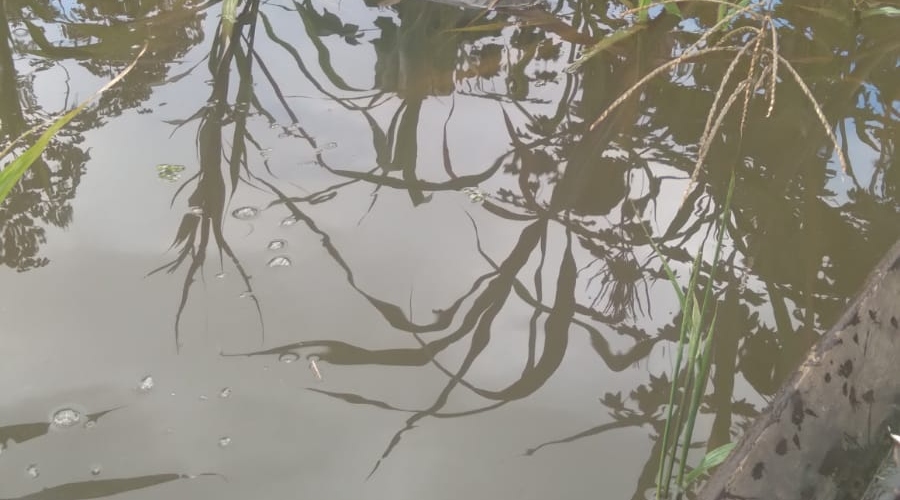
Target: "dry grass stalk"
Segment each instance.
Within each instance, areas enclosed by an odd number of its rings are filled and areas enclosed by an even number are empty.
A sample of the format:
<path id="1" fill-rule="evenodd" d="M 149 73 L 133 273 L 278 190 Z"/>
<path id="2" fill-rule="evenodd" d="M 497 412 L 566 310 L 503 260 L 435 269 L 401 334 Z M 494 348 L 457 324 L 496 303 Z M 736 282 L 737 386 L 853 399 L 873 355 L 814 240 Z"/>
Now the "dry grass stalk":
<path id="1" fill-rule="evenodd" d="M 715 121 L 708 135 L 708 140 L 701 143 L 701 148 L 698 154 L 691 177 L 682 199 L 682 203 L 686 200 L 690 192 L 697 183 L 702 167 L 713 141 L 712 139 L 720 129 L 729 110 L 741 93 L 744 88 L 757 88 L 761 85 L 771 68 L 767 67 L 762 69 L 760 75 L 755 82 L 748 79 L 739 82 L 737 86 L 726 101 L 721 110 L 716 117 Z"/>
<path id="2" fill-rule="evenodd" d="M 813 95 L 811 91 L 789 61 L 779 54 L 773 53 L 773 58 L 781 61 L 782 65 L 786 67 L 811 104 L 826 134 L 834 146 L 842 169 L 845 174 L 849 172 L 849 164 L 837 139 L 820 105 Z"/>
<path id="3" fill-rule="evenodd" d="M 717 134 L 737 98 L 743 93 L 744 100 L 739 126 L 741 134 L 746 126 L 752 96 L 762 89 L 768 102 L 765 116 L 770 118 L 774 110 L 779 72 L 785 67 L 812 106 L 819 121 L 835 149 L 843 172 L 849 173 L 849 164 L 839 143 L 821 107 L 809 88 L 787 59 L 780 55 L 777 29 L 771 16 L 752 10 L 762 6 L 757 2 L 731 12 L 709 29 L 695 42 L 682 51 L 680 55 L 653 70 L 622 93 L 590 126 L 591 131 L 605 120 L 611 113 L 652 79 L 686 61 L 719 52 L 736 52 L 725 72 L 707 116 L 706 124 L 699 141 L 699 151 L 685 196 L 696 185 L 700 172 Z M 708 39 L 726 25 L 744 13 L 760 21 L 760 25 L 756 27 L 741 26 L 725 33 L 716 44 L 705 48 Z M 750 57 L 747 76 L 735 85 L 720 109 L 720 104 L 740 62 L 745 60 L 749 51 Z M 740 46 L 734 37 L 741 38 L 748 33 L 750 38 Z M 714 0 L 702 0 L 712 3 L 734 5 L 726 1 Z M 666 0 L 655 5 L 673 2 Z M 628 11 L 637 12 L 640 8 Z"/>

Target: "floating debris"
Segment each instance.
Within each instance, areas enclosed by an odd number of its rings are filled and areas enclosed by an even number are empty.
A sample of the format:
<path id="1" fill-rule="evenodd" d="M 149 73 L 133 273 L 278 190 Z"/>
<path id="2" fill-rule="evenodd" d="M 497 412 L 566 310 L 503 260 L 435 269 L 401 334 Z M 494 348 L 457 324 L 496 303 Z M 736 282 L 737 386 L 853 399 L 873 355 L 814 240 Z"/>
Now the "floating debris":
<path id="1" fill-rule="evenodd" d="M 90 468 L 90 471 L 91 475 L 96 476 L 100 475 L 102 471 L 102 467 L 99 465 L 95 465 Z"/>
<path id="2" fill-rule="evenodd" d="M 218 445 L 223 448 L 228 446 L 231 442 L 232 441 L 230 437 L 224 436 L 226 437 L 221 437 L 218 441 Z"/>
<path id="3" fill-rule="evenodd" d="M 232 216 L 237 219 L 242 220 L 250 220 L 256 218 L 259 214 L 260 210 L 256 207 L 250 206 L 245 206 L 236 209 L 232 212 Z"/>
<path id="4" fill-rule="evenodd" d="M 32 478 L 35 478 L 39 477 L 40 473 L 37 464 L 31 464 L 26 468 L 26 472 L 28 476 Z"/>
<path id="5" fill-rule="evenodd" d="M 158 178 L 167 182 L 175 182 L 179 180 L 181 174 L 185 169 L 185 165 L 167 164 L 160 164 L 156 166 Z"/>
<path id="6" fill-rule="evenodd" d="M 196 206 L 191 206 L 193 207 L 189 207 L 189 213 L 190 213 L 197 216 L 202 216 L 204 213 L 202 207 Z"/>
<path id="7" fill-rule="evenodd" d="M 148 392 L 152 390 L 155 384 L 153 377 L 147 374 L 141 381 L 138 387 L 139 391 Z"/>
<path id="8" fill-rule="evenodd" d="M 208 396 L 204 395 L 200 395 L 198 399 L 201 401 L 206 401 L 208 400 Z"/>
<path id="9" fill-rule="evenodd" d="M 233 390 L 229 387 L 224 387 L 219 393 L 219 397 L 223 399 L 227 398 L 231 395 L 232 391 Z"/>
<path id="10" fill-rule="evenodd" d="M 76 425 L 81 421 L 82 415 L 79 411 L 72 408 L 64 408 L 57 411 L 52 415 L 51 422 L 52 425 L 58 428 L 70 428 Z"/>
<path id="11" fill-rule="evenodd" d="M 309 366 L 311 370 L 315 376 L 317 380 L 321 381 L 323 378 L 317 364 L 318 358 L 316 357 L 309 357 Z"/>
<path id="12" fill-rule="evenodd" d="M 295 225 L 298 221 L 294 216 L 289 216 L 285 218 L 280 222 L 280 226 L 285 227 L 287 227 Z"/>
<path id="13" fill-rule="evenodd" d="M 253 297 L 253 293 L 249 291 L 245 291 L 239 294 L 239 298 L 251 298 Z"/>
<path id="14" fill-rule="evenodd" d="M 292 265 L 290 258 L 286 256 L 276 256 L 267 262 L 267 266 L 272 268 L 277 267 L 288 267 Z"/>
<path id="15" fill-rule="evenodd" d="M 226 273 L 222 272 L 215 274 L 215 278 L 219 279 L 223 279 L 226 277 Z"/>

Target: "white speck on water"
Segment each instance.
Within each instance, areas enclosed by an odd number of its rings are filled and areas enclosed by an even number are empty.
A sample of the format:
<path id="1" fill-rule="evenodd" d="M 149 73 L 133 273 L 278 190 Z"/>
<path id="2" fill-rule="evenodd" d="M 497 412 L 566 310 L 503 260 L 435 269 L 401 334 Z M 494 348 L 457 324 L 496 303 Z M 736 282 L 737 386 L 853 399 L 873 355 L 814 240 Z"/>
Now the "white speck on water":
<path id="1" fill-rule="evenodd" d="M 286 247 L 287 243 L 284 239 L 277 239 L 269 242 L 267 249 L 271 251 L 275 251 L 280 250 Z"/>
<path id="2" fill-rule="evenodd" d="M 226 436 L 225 437 L 221 437 L 218 441 L 219 446 L 224 448 L 228 446 L 231 442 L 231 438 Z"/>
<path id="3" fill-rule="evenodd" d="M 280 226 L 285 227 L 287 227 L 295 225 L 298 221 L 294 216 L 289 216 L 285 218 L 280 222 Z"/>
<path id="4" fill-rule="evenodd" d="M 51 419 L 51 424 L 58 428 L 70 428 L 78 424 L 81 420 L 82 416 L 80 412 L 72 408 L 63 408 L 54 413 Z"/>
<path id="5" fill-rule="evenodd" d="M 153 388 L 155 383 L 153 377 L 147 374 L 141 381 L 138 387 L 140 391 L 146 392 L 150 392 Z"/>
<path id="6" fill-rule="evenodd" d="M 199 398 L 200 401 L 204 401 L 208 400 L 208 397 L 206 395 L 203 395 L 199 396 Z"/>
<path id="7" fill-rule="evenodd" d="M 96 428 L 96 421 L 93 420 L 89 420 L 84 424 L 84 428 L 89 429 L 93 429 L 95 426 Z"/>
<path id="8" fill-rule="evenodd" d="M 223 279 L 226 277 L 226 273 L 222 272 L 215 274 L 215 278 L 219 279 Z"/>
<path id="9" fill-rule="evenodd" d="M 221 398 L 227 398 L 231 395 L 232 391 L 233 390 L 229 387 L 225 387 L 220 391 L 219 396 Z"/>
<path id="10" fill-rule="evenodd" d="M 250 220 L 256 218 L 259 214 L 259 209 L 255 207 L 251 206 L 245 206 L 236 209 L 232 212 L 232 216 L 237 219 L 242 220 Z"/>
<path id="11" fill-rule="evenodd" d="M 26 473 L 32 478 L 37 478 L 40 474 L 37 464 L 30 464 L 26 469 Z"/>
<path id="12" fill-rule="evenodd" d="M 292 363 L 298 360 L 300 356 L 298 354 L 291 352 L 287 352 L 279 355 L 278 361 L 284 363 Z"/>
<path id="13" fill-rule="evenodd" d="M 271 259 L 267 264 L 268 267 L 286 267 L 291 266 L 292 262 L 287 256 L 278 256 Z"/>
<path id="14" fill-rule="evenodd" d="M 194 206 L 189 208 L 189 212 L 194 215 L 198 216 L 202 216 L 204 212 L 203 211 L 202 207 L 201 207 Z"/>
<path id="15" fill-rule="evenodd" d="M 249 291 L 245 291 L 240 294 L 239 293 L 239 298 L 249 298 L 253 297 L 253 296 L 252 292 Z"/>
<path id="16" fill-rule="evenodd" d="M 100 475 L 102 471 L 102 467 L 99 465 L 95 465 L 91 467 L 90 471 L 91 475 L 96 476 Z"/>

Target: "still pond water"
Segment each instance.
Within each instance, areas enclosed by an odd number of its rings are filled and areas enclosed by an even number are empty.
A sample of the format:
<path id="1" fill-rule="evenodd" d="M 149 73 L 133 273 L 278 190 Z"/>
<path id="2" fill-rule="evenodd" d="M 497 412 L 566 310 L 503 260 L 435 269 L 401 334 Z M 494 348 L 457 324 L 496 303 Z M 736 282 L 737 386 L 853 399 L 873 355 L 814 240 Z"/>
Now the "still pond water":
<path id="1" fill-rule="evenodd" d="M 897 142 L 900 105 L 898 18 L 875 16 L 857 19 L 846 2 L 800 1 L 774 7 L 781 51 L 808 84 L 850 162 L 845 173 L 801 88 L 782 73 L 772 117 L 764 118 L 768 100 L 753 98 L 742 135 L 738 112 L 726 121 L 695 187 L 689 183 L 706 117 L 730 58 L 714 57 L 662 74 L 593 131 L 588 126 L 628 87 L 700 36 L 696 27 L 715 23 L 715 9 L 686 9 L 687 21 L 656 12 L 653 23 L 572 71 L 565 71 L 586 46 L 627 25 L 617 4 L 596 0 L 562 0 L 522 10 L 479 11 L 420 0 L 378 6 L 357 0 L 243 1 L 230 39 L 220 3 L 194 1 L 0 0 L 0 112 L 5 140 L 84 99 L 131 62 L 146 41 L 150 47 L 131 74 L 64 130 L 0 210 L 0 498 L 245 499 L 639 499 L 651 494 L 680 311 L 642 223 L 682 278 L 722 209 L 732 170 L 738 182 L 716 285 L 719 317 L 712 375 L 697 431 L 698 453 L 737 438 L 861 285 L 871 267 L 899 236 Z"/>

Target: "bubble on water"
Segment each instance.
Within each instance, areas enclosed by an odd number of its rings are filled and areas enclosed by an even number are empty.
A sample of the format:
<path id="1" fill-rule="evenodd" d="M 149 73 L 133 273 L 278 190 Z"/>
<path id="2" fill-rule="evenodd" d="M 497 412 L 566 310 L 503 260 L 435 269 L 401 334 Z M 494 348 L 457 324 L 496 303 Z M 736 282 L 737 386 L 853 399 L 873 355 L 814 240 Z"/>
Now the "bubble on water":
<path id="1" fill-rule="evenodd" d="M 26 474 L 32 478 L 37 478 L 40 474 L 37 464 L 30 464 L 26 469 Z"/>
<path id="2" fill-rule="evenodd" d="M 100 475 L 102 471 L 102 467 L 99 465 L 95 465 L 91 467 L 90 471 L 91 475 L 96 476 Z"/>
<path id="3" fill-rule="evenodd" d="M 228 446 L 231 442 L 231 438 L 227 436 L 223 436 L 225 437 L 221 437 L 218 441 L 218 445 L 223 448 Z"/>
<path id="4" fill-rule="evenodd" d="M 84 428 L 88 429 L 92 429 L 97 426 L 95 425 L 97 424 L 96 421 L 92 420 L 88 420 L 84 425 Z"/>
<path id="5" fill-rule="evenodd" d="M 208 400 L 208 396 L 204 395 L 199 396 L 199 398 L 200 401 L 204 401 Z"/>
<path id="6" fill-rule="evenodd" d="M 317 155 L 327 150 L 331 150 L 337 148 L 338 146 L 337 142 L 329 142 L 314 151 Z"/>
<path id="7" fill-rule="evenodd" d="M 292 352 L 288 352 L 280 355 L 277 361 L 284 363 L 292 363 L 298 360 L 301 357 L 297 354 Z"/>
<path id="8" fill-rule="evenodd" d="M 58 428 L 70 428 L 76 425 L 81 421 L 82 415 L 79 411 L 72 408 L 64 408 L 57 411 L 52 415 L 51 422 L 52 425 Z"/>
<path id="9" fill-rule="evenodd" d="M 153 388 L 155 383 L 153 377 L 147 374 L 140 382 L 138 389 L 144 392 L 150 392 Z"/>
<path id="10" fill-rule="evenodd" d="M 287 243 L 284 239 L 277 239 L 269 242 L 267 249 L 271 251 L 275 251 L 280 250 L 286 247 Z"/>
<path id="11" fill-rule="evenodd" d="M 286 256 L 278 256 L 271 259 L 267 264 L 268 267 L 287 267 L 292 265 L 291 260 Z"/>
<path id="12" fill-rule="evenodd" d="M 215 274 L 215 278 L 219 279 L 223 279 L 226 277 L 226 273 L 222 272 Z"/>
<path id="13" fill-rule="evenodd" d="M 232 391 L 233 390 L 229 387 L 224 387 L 219 393 L 219 397 L 225 399 L 223 398 L 227 398 L 231 395 Z"/>
<path id="14" fill-rule="evenodd" d="M 239 298 L 251 298 L 253 297 L 253 293 L 249 291 L 245 291 L 239 294 Z"/>
<path id="15" fill-rule="evenodd" d="M 283 227 L 287 227 L 295 225 L 298 221 L 294 216 L 290 216 L 285 218 L 279 223 Z"/>
<path id="16" fill-rule="evenodd" d="M 482 203 L 487 195 L 484 192 L 477 188 L 470 187 L 462 188 L 462 192 L 466 194 L 469 198 L 472 203 Z"/>
<path id="17" fill-rule="evenodd" d="M 190 207 L 189 208 L 189 212 L 194 215 L 198 216 L 202 216 L 204 212 L 203 211 L 202 207 L 194 206 Z"/>
<path id="18" fill-rule="evenodd" d="M 235 209 L 232 213 L 232 216 L 237 219 L 242 220 L 250 220 L 258 216 L 260 211 L 257 207 L 249 206 L 246 206 Z"/>

